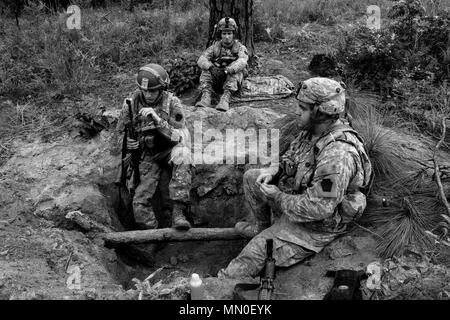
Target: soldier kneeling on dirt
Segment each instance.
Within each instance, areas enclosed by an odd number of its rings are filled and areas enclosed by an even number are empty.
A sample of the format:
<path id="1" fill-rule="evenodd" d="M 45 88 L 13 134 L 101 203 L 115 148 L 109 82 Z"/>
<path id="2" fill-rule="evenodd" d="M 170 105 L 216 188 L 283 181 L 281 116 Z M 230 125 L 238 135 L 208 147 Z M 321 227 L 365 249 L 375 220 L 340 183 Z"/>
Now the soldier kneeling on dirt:
<path id="1" fill-rule="evenodd" d="M 229 100 L 232 94 L 236 92 L 241 85 L 244 78 L 247 74 L 247 69 L 248 55 L 246 47 L 236 39 L 237 25 L 233 18 L 222 18 L 217 25 L 217 31 L 220 32 L 221 40 L 216 42 L 205 51 L 203 53 L 198 60 L 198 65 L 202 70 L 199 89 L 202 93 L 201 99 L 196 105 L 196 107 L 211 107 L 211 95 L 213 90 L 219 93 L 223 91 L 220 101 L 216 107 L 217 110 L 226 111 L 229 109 Z"/>
<path id="2" fill-rule="evenodd" d="M 189 191 L 191 179 L 190 152 L 182 142 L 189 140 L 189 133 L 185 124 L 185 119 L 180 100 L 167 90 L 170 80 L 166 71 L 159 64 L 147 64 L 139 69 L 136 80 L 139 88 L 130 98 L 125 99 L 116 130 L 123 132 L 122 151 L 122 168 L 118 180 L 121 185 L 126 184 L 133 198 L 132 203 L 135 222 L 141 229 L 154 229 L 158 227 L 158 222 L 151 204 L 151 200 L 159 183 L 163 205 L 163 210 L 172 214 L 172 227 L 187 230 L 191 226 L 182 213 L 188 208 L 189 200 Z"/>
<path id="3" fill-rule="evenodd" d="M 372 180 L 372 167 L 361 138 L 345 119 L 339 118 L 345 108 L 345 97 L 343 84 L 327 78 L 318 77 L 309 79 L 300 84 L 297 94 L 298 104 L 297 112 L 302 130 L 282 156 L 279 162 L 263 169 L 251 169 L 245 172 L 243 180 L 245 198 L 251 213 L 249 221 L 238 222 L 235 227 L 236 231 L 243 236 L 253 238 L 236 258 L 224 269 L 219 272 L 219 277 L 239 278 L 256 277 L 264 267 L 267 239 L 273 239 L 273 256 L 278 267 L 288 267 L 321 250 L 337 237 L 345 233 L 350 222 L 360 217 L 366 206 L 366 192 Z"/>

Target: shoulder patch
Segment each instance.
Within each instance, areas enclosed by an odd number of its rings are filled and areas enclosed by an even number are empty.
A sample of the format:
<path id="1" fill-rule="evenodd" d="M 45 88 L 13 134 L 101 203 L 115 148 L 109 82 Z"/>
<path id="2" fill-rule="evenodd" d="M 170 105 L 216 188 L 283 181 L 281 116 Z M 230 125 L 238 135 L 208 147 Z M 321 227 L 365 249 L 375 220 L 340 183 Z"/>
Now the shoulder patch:
<path id="1" fill-rule="evenodd" d="M 318 184 L 318 194 L 316 194 L 320 197 L 331 198 L 337 198 L 338 195 L 337 186 L 336 176 L 330 176 L 319 181 Z"/>

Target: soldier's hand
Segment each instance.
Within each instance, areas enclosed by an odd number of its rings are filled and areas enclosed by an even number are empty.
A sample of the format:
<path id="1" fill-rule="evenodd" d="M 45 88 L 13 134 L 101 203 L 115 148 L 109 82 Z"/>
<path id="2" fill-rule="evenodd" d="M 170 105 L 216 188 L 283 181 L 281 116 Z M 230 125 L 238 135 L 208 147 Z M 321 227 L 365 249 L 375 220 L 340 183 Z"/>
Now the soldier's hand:
<path id="1" fill-rule="evenodd" d="M 257 177 L 256 182 L 258 184 L 264 183 L 266 184 L 270 182 L 272 180 L 273 176 L 270 174 L 266 173 L 262 173 Z"/>
<path id="2" fill-rule="evenodd" d="M 127 149 L 130 150 L 137 150 L 139 147 L 139 142 L 136 140 L 129 138 L 127 138 Z"/>
<path id="3" fill-rule="evenodd" d="M 139 112 L 139 114 L 143 116 L 144 117 L 148 117 L 149 115 L 152 116 L 153 119 L 155 114 L 156 116 L 156 113 L 153 108 L 147 107 L 142 108 Z"/>
<path id="4" fill-rule="evenodd" d="M 270 200 L 271 200 L 275 199 L 276 195 L 280 192 L 280 189 L 276 186 L 263 183 L 261 184 L 260 185 L 260 189 L 263 194 Z"/>

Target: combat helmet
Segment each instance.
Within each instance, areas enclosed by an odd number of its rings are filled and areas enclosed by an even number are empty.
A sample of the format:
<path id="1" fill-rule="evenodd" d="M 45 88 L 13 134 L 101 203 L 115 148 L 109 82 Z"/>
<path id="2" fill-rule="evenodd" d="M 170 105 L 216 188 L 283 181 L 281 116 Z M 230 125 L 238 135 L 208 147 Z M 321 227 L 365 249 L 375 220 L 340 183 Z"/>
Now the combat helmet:
<path id="1" fill-rule="evenodd" d="M 136 77 L 136 81 L 139 87 L 143 90 L 166 90 L 170 82 L 169 76 L 165 69 L 161 66 L 157 64 L 148 64 L 140 68 Z"/>
<path id="2" fill-rule="evenodd" d="M 232 31 L 235 33 L 236 33 L 238 29 L 236 21 L 232 18 L 226 17 L 220 20 L 217 25 L 217 29 L 219 32 L 226 31 Z"/>
<path id="3" fill-rule="evenodd" d="M 319 77 L 314 77 L 300 83 L 296 95 L 297 100 L 314 105 L 313 114 L 317 113 L 319 111 L 324 114 L 331 115 L 336 115 L 345 111 L 345 85 L 329 78 Z"/>

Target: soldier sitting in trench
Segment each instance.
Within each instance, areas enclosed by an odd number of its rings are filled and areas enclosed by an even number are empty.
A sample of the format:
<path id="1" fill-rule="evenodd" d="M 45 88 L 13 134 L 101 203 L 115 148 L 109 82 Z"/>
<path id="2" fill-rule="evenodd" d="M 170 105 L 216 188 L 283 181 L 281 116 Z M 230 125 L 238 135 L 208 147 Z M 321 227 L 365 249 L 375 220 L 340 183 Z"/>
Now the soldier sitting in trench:
<path id="1" fill-rule="evenodd" d="M 221 39 L 205 50 L 198 60 L 198 65 L 202 70 L 199 89 L 201 90 L 202 94 L 201 100 L 196 105 L 196 107 L 211 107 L 211 95 L 213 90 L 219 93 L 223 91 L 222 95 L 219 102 L 216 107 L 217 110 L 226 111 L 229 109 L 229 102 L 231 95 L 237 92 L 241 85 L 244 78 L 247 74 L 247 69 L 248 55 L 246 47 L 239 42 L 236 38 L 237 30 L 237 24 L 233 18 L 222 18 L 217 25 L 217 31 L 220 33 Z"/>
<path id="2" fill-rule="evenodd" d="M 273 256 L 278 267 L 286 267 L 296 264 L 312 254 L 319 252 L 329 243 L 346 232 L 349 223 L 361 216 L 366 206 L 365 192 L 370 184 L 372 176 L 372 168 L 361 138 L 347 123 L 339 117 L 345 110 L 345 89 L 341 84 L 331 79 L 318 77 L 309 79 L 301 84 L 297 93 L 299 121 L 304 130 L 292 141 L 288 150 L 281 157 L 280 163 L 263 169 L 251 169 L 245 172 L 243 181 L 245 198 L 251 212 L 250 221 L 238 222 L 235 227 L 236 231 L 245 237 L 253 237 L 240 254 L 219 272 L 219 277 L 238 278 L 255 277 L 259 275 L 264 266 L 266 255 L 266 239 L 273 239 Z M 271 209 L 276 218 L 271 226 Z"/>
<path id="3" fill-rule="evenodd" d="M 189 193 L 191 182 L 190 150 L 186 150 L 182 140 L 188 140 L 189 133 L 186 127 L 182 104 L 179 99 L 167 90 L 170 79 L 166 71 L 159 64 L 149 64 L 140 68 L 136 80 L 139 89 L 129 98 L 125 99 L 117 127 L 118 132 L 125 132 L 126 141 L 121 142 L 127 154 L 138 154 L 137 163 L 132 163 L 124 171 L 119 183 L 123 184 L 123 176 L 133 177 L 138 173 L 137 179 L 128 179 L 128 185 L 131 190 L 135 190 L 132 202 L 134 218 L 137 225 L 142 229 L 157 229 L 158 223 L 151 202 L 158 185 L 160 190 L 165 212 L 170 212 L 172 217 L 172 227 L 183 230 L 190 229 L 190 224 L 183 214 L 188 210 L 189 200 Z"/>

